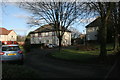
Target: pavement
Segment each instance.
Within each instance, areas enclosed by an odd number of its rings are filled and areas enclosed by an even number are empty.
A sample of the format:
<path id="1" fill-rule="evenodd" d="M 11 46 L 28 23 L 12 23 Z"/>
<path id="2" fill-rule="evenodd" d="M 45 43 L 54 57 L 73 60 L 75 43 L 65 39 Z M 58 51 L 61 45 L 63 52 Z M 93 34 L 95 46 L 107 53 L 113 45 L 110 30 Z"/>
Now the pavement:
<path id="1" fill-rule="evenodd" d="M 41 78 L 44 79 L 65 79 L 63 78 L 68 79 L 80 79 L 85 80 L 83 79 L 94 80 L 92 79 L 99 80 L 104 80 L 104 79 L 108 73 L 111 68 L 112 67 L 108 65 L 94 64 L 83 64 L 78 62 L 74 62 L 62 60 L 56 59 L 46 56 L 47 55 L 57 50 L 55 49 L 32 49 L 34 50 L 30 50 L 32 51 L 28 53 L 27 54 L 25 57 L 25 61 L 24 65 L 28 67 L 30 67 L 38 71 Z"/>

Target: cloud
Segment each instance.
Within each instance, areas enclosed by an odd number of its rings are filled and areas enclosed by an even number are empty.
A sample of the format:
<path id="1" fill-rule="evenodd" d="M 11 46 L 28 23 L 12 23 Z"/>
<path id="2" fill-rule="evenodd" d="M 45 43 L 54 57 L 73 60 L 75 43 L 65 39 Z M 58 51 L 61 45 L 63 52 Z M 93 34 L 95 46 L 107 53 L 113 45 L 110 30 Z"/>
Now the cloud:
<path id="1" fill-rule="evenodd" d="M 16 28 L 13 30 L 18 31 L 27 31 L 29 29 L 24 28 L 18 29 L 20 28 Z"/>
<path id="2" fill-rule="evenodd" d="M 89 23 L 95 20 L 97 18 L 95 17 L 93 18 L 89 18 L 81 19 L 80 22 L 83 23 Z"/>
<path id="3" fill-rule="evenodd" d="M 45 24 L 46 21 L 42 18 L 38 19 L 35 18 L 31 16 L 30 18 L 29 16 L 27 23 L 32 24 Z"/>
<path id="4" fill-rule="evenodd" d="M 15 14 L 12 16 L 19 18 L 26 18 L 26 19 L 30 17 L 30 16 L 23 14 Z"/>

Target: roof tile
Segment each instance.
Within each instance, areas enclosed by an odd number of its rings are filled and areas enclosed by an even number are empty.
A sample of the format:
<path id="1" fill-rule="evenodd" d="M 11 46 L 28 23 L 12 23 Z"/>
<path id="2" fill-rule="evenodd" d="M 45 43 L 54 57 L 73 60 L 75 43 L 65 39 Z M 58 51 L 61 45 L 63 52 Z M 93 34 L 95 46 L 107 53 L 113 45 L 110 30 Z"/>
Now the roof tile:
<path id="1" fill-rule="evenodd" d="M 0 35 L 7 35 L 12 31 L 14 30 L 8 30 L 4 28 L 1 28 L 0 26 Z"/>

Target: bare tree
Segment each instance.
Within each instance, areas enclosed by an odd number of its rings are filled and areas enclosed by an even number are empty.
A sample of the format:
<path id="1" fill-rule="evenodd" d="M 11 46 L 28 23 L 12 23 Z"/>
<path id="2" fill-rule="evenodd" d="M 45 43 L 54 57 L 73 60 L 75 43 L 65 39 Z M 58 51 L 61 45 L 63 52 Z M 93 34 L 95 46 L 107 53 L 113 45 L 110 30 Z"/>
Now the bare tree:
<path id="1" fill-rule="evenodd" d="M 26 37 L 27 36 L 23 36 L 19 35 L 17 37 L 17 41 L 20 42 L 24 42 Z"/>
<path id="2" fill-rule="evenodd" d="M 119 29 L 120 21 L 119 23 L 120 19 L 120 5 L 119 7 L 120 3 L 120 2 L 114 2 L 113 5 L 114 7 L 112 11 L 112 16 L 110 18 L 113 25 L 111 28 L 115 31 L 112 33 L 114 33 L 113 37 L 114 35 L 114 50 L 117 51 L 119 47 L 119 33 L 120 29 L 119 31 L 120 27 Z"/>
<path id="3" fill-rule="evenodd" d="M 107 32 L 108 24 L 107 26 L 109 18 L 111 15 L 111 14 L 113 7 L 113 3 L 111 2 L 92 2 L 88 5 L 90 5 L 91 9 L 92 10 L 98 13 L 101 18 L 101 26 L 99 26 L 100 40 L 100 55 L 101 57 L 105 57 L 107 54 L 106 46 L 107 40 Z"/>
<path id="4" fill-rule="evenodd" d="M 28 10 L 33 13 L 32 19 L 33 18 L 36 20 L 33 22 L 28 23 L 34 25 L 39 25 L 39 27 L 42 23 L 41 24 L 41 19 L 43 23 L 44 21 L 43 25 L 44 24 L 48 23 L 49 25 L 53 26 L 56 31 L 55 31 L 57 36 L 59 40 L 59 49 L 60 51 L 61 47 L 62 38 L 64 34 L 64 33 L 67 29 L 67 28 L 75 23 L 76 19 L 80 18 L 80 15 L 84 15 L 86 13 L 82 14 L 83 12 L 83 10 L 82 10 L 85 6 L 85 5 L 81 3 L 71 2 L 37 2 L 33 3 L 27 2 L 26 3 L 22 3 L 20 4 L 22 8 L 26 9 L 27 10 Z"/>
<path id="5" fill-rule="evenodd" d="M 77 28 L 71 27 L 69 29 L 71 32 L 71 38 L 73 39 L 80 38 L 80 35 L 83 34 L 76 29 Z"/>

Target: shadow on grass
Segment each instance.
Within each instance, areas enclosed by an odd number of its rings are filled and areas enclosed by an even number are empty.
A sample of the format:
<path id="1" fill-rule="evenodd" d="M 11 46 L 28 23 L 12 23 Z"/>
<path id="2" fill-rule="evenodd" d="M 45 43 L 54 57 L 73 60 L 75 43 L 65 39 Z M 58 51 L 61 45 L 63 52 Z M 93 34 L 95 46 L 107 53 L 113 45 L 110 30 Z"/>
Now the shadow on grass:
<path id="1" fill-rule="evenodd" d="M 28 79 L 32 79 L 36 80 L 36 79 L 40 78 L 38 74 L 40 74 L 38 72 L 33 69 L 30 68 L 23 65 L 12 64 L 8 63 L 10 64 L 6 63 L 3 63 L 2 66 L 2 78 L 3 80 L 6 79 L 13 79 L 11 80 L 16 79 L 17 80 Z"/>
<path id="2" fill-rule="evenodd" d="M 86 64 L 93 64 L 91 63 L 96 64 L 108 64 L 106 65 L 110 64 L 110 65 L 114 64 L 115 58 L 116 60 L 116 55 L 112 55 L 111 52 L 108 52 L 108 56 L 105 58 L 104 62 L 102 61 L 101 60 L 99 56 L 99 52 L 97 51 L 81 51 L 69 49 L 64 49 L 62 50 L 60 51 L 62 52 L 57 51 L 53 53 L 49 54 L 49 58 L 50 57 L 57 59 L 65 60 L 69 61 L 83 63 L 84 64 L 88 63 Z"/>

